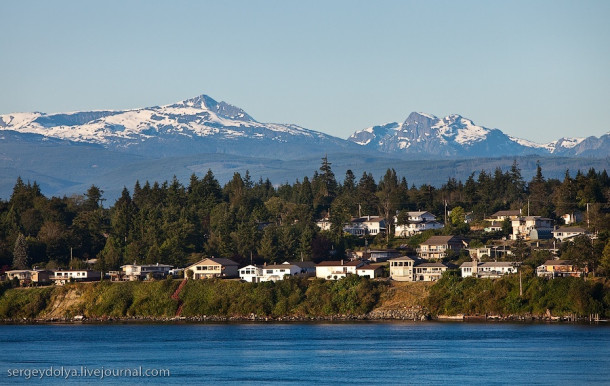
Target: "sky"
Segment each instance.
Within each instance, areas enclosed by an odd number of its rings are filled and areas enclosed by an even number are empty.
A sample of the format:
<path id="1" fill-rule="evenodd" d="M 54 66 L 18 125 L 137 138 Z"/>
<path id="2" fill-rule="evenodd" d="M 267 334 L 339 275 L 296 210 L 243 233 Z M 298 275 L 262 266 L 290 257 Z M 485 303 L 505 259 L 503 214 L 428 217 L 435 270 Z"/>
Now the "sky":
<path id="1" fill-rule="evenodd" d="M 0 2 L 0 114 L 35 111 L 52 112 L 134 108 L 168 104 L 203 94 L 239 106 L 260 122 L 293 123 L 342 138 L 366 127 L 405 119 L 412 110 L 442 116 L 458 113 L 485 127 L 502 129 L 506 134 L 543 143 L 563 137 L 600 136 L 610 131 L 607 115 L 610 103 L 610 1 L 515 0 L 509 1 L 389 1 L 276 0 L 212 1 L 52 1 L 8 0 Z"/>

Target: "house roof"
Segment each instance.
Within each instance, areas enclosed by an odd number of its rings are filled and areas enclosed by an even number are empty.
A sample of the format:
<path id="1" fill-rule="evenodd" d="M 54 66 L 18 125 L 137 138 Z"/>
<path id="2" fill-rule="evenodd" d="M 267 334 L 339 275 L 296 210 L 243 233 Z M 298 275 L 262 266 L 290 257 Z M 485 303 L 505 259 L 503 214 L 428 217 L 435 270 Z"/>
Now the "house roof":
<path id="1" fill-rule="evenodd" d="M 251 264 L 240 268 L 241 271 L 241 269 L 250 268 L 262 268 L 262 266 L 260 265 L 255 265 Z"/>
<path id="2" fill-rule="evenodd" d="M 381 268 L 381 266 L 365 265 L 366 266 L 358 267 L 357 270 L 377 270 Z"/>
<path id="3" fill-rule="evenodd" d="M 301 268 L 315 268 L 316 264 L 314 262 L 310 261 L 304 261 L 302 262 L 288 262 L 288 264 L 295 265 Z M 286 264 L 286 263 L 287 262 L 283 263 Z"/>
<path id="4" fill-rule="evenodd" d="M 271 264 L 273 265 L 267 265 L 261 267 L 264 269 L 288 269 L 294 265 L 290 264 Z"/>
<path id="5" fill-rule="evenodd" d="M 414 269 L 415 268 L 422 267 L 435 267 L 444 268 L 448 268 L 448 266 L 442 263 L 438 262 L 436 263 L 423 263 L 415 265 Z"/>
<path id="6" fill-rule="evenodd" d="M 573 263 L 569 260 L 548 260 L 542 265 L 546 266 L 550 266 L 567 265 L 572 265 Z"/>
<path id="7" fill-rule="evenodd" d="M 205 258 L 195 263 L 188 266 L 187 268 L 194 266 L 196 266 L 204 263 L 210 261 L 217 264 L 224 266 L 238 266 L 239 264 L 229 259 L 223 258 L 217 258 L 214 257 L 210 258 Z"/>
<path id="8" fill-rule="evenodd" d="M 483 262 L 485 263 L 481 263 L 480 266 L 485 267 L 513 267 L 519 263 L 513 262 Z"/>
<path id="9" fill-rule="evenodd" d="M 502 210 L 493 214 L 491 217 L 513 216 L 519 216 L 521 215 L 521 211 L 519 210 Z"/>
<path id="10" fill-rule="evenodd" d="M 157 267 L 161 268 L 166 267 L 172 268 L 174 266 L 170 265 L 162 264 L 157 263 L 155 264 L 145 264 L 141 265 L 135 264 L 130 264 L 121 266 L 120 268 L 132 266 L 137 267 L 135 266 L 144 267 L 148 267 L 146 268 L 153 267 Z"/>
<path id="11" fill-rule="evenodd" d="M 372 222 L 380 222 L 384 221 L 384 218 L 383 217 L 375 216 L 363 216 L 365 217 L 352 218 L 351 221 L 353 223 Z"/>
<path id="12" fill-rule="evenodd" d="M 558 232 L 571 232 L 586 233 L 586 231 L 584 228 L 578 227 L 561 227 L 553 231 L 553 233 Z"/>
<path id="13" fill-rule="evenodd" d="M 408 216 L 421 216 L 427 213 L 433 216 L 430 212 L 426 211 L 409 211 L 408 214 Z"/>
<path id="14" fill-rule="evenodd" d="M 317 266 L 321 267 L 330 266 L 356 266 L 356 267 L 364 263 L 361 262 L 363 261 L 357 260 L 353 260 L 355 261 L 324 261 L 317 264 Z"/>
<path id="15" fill-rule="evenodd" d="M 415 261 L 415 260 L 407 256 L 403 256 L 395 258 L 389 260 L 390 262 L 393 261 Z"/>
<path id="16" fill-rule="evenodd" d="M 422 243 L 424 245 L 443 245 L 448 244 L 450 240 L 455 239 L 455 241 L 461 241 L 464 239 L 458 236 L 450 235 L 448 236 L 432 236 Z"/>

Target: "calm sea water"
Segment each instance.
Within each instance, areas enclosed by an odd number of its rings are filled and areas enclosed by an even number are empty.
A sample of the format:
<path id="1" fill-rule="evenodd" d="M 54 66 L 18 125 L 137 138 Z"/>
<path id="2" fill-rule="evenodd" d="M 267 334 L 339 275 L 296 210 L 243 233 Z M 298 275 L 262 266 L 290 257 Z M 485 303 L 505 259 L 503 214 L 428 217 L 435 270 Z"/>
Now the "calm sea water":
<path id="1" fill-rule="evenodd" d="M 295 384 L 414 384 L 610 384 L 610 326 L 526 324 L 414 323 L 390 323 L 235 324 L 118 324 L 108 325 L 0 325 L 0 384 L 34 381 L 34 369 L 43 372 L 44 383 L 65 383 L 65 372 L 85 372 L 85 377 L 69 376 L 68 381 L 86 384 L 101 380 L 112 383 L 159 383 L 182 384 L 186 383 Z M 158 370 L 169 370 L 170 377 L 134 377 L 140 367 L 151 374 Z"/>

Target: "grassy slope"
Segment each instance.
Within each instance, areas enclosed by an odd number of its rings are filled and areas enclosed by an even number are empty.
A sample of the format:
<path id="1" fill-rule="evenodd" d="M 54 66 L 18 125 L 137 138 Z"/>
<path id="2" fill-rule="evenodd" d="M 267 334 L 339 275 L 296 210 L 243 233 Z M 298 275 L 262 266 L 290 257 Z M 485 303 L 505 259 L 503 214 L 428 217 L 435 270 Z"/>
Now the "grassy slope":
<path id="1" fill-rule="evenodd" d="M 322 317 L 338 315 L 363 315 L 373 310 L 401 310 L 407 308 L 427 308 L 432 315 L 449 314 L 546 315 L 547 308 L 555 316 L 574 314 L 584 316 L 597 313 L 604 317 L 610 316 L 610 282 L 599 280 L 566 279 L 544 280 L 536 278 L 523 278 L 523 297 L 519 296 L 518 275 L 495 280 L 477 279 L 447 276 L 437 283 L 388 283 L 353 277 L 340 281 L 310 280 L 297 278 L 275 283 L 243 283 L 233 280 L 217 280 L 189 281 L 180 294 L 183 303 L 182 316 L 191 317 L 198 316 L 249 317 L 253 315 L 279 317 L 293 316 L 304 317 Z M 170 297 L 179 285 L 179 280 L 165 280 L 154 282 L 101 283 L 73 284 L 61 287 L 6 289 L 0 297 L 0 319 L 70 318 L 76 315 L 83 315 L 90 318 L 127 317 L 168 318 L 175 316 L 179 303 Z"/>

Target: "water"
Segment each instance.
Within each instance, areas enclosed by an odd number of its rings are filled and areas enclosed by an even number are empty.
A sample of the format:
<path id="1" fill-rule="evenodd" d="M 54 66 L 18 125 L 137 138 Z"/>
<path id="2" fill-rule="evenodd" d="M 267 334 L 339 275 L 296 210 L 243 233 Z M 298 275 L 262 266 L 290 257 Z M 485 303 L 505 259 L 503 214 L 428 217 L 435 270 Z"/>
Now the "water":
<path id="1" fill-rule="evenodd" d="M 147 382 L 177 384 L 191 383 L 300 384 L 306 383 L 327 384 L 466 384 L 610 384 L 610 326 L 530 324 L 410 323 L 208 324 L 28 325 L 0 325 L 0 384 L 33 381 L 25 379 L 28 370 L 39 369 L 48 373 L 52 366 L 56 373 L 61 369 L 79 371 L 83 368 L 90 372 L 88 377 L 69 377 L 68 381 L 86 384 L 99 380 L 92 371 L 107 372 L 103 380 L 112 383 Z M 140 378 L 125 376 L 111 377 L 109 371 L 140 368 L 144 371 L 170 370 L 170 377 Z M 44 376 L 44 382 L 64 383 L 64 378 Z"/>

